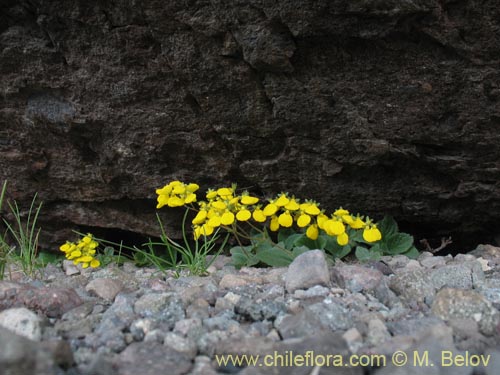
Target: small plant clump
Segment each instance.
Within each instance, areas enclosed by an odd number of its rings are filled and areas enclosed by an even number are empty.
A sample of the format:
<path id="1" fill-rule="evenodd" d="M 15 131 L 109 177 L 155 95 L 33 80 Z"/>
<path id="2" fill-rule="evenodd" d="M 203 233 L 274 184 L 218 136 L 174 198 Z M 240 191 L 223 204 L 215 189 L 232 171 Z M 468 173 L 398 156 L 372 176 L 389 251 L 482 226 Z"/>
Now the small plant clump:
<path id="1" fill-rule="evenodd" d="M 131 251 L 133 259 L 137 265 L 152 265 L 161 271 L 172 270 L 178 275 L 178 270 L 187 269 L 191 274 L 202 275 L 207 273 L 207 269 L 223 250 L 230 236 L 234 236 L 237 245 L 230 248 L 233 264 L 238 267 L 262 264 L 272 266 L 285 266 L 291 263 L 295 257 L 311 249 L 321 249 L 332 259 L 345 257 L 353 250 L 356 257 L 362 261 L 377 260 L 383 255 L 405 254 L 410 257 L 418 256 L 418 252 L 413 245 L 413 237 L 399 231 L 395 221 L 388 216 L 378 223 L 366 216 L 356 215 L 341 207 L 329 214 L 314 200 L 301 200 L 292 195 L 283 192 L 272 198 L 264 201 L 246 191 L 236 194 L 236 185 L 207 190 L 204 200 L 199 200 L 196 193 L 200 187 L 195 183 L 185 183 L 175 180 L 156 190 L 157 198 L 157 209 L 187 207 L 182 223 L 183 242 L 176 242 L 168 236 L 161 220 L 157 217 L 161 232 L 160 241 L 150 241 L 140 246 L 127 246 L 96 238 L 89 233 L 76 243 L 67 242 L 60 247 L 67 258 L 84 267 L 96 268 L 114 259 L 112 246 Z M 186 221 L 191 210 L 194 216 L 191 221 L 192 234 L 188 235 Z M 104 254 L 96 255 L 98 242 L 108 245 Z M 220 240 L 221 230 L 226 231 L 226 236 Z M 162 253 L 158 254 L 158 249 L 165 249 Z M 213 255 L 209 262 L 208 255 Z"/>
<path id="2" fill-rule="evenodd" d="M 329 214 L 314 200 L 301 200 L 287 193 L 281 193 L 263 203 L 260 198 L 251 195 L 246 191 L 236 195 L 236 186 L 209 189 L 205 196 L 206 200 L 198 201 L 196 192 L 200 187 L 194 183 L 186 184 L 180 181 L 173 181 L 156 191 L 157 195 L 157 209 L 167 206 L 172 208 L 184 206 L 197 213 L 192 220 L 193 236 L 195 240 L 211 235 L 221 227 L 234 236 L 238 244 L 231 251 L 234 265 L 240 267 L 244 265 L 249 266 L 261 263 L 273 266 L 286 266 L 297 256 L 310 249 L 323 249 L 333 258 L 343 258 L 354 249 L 356 257 L 361 260 L 373 260 L 387 254 L 403 254 L 414 257 L 418 252 L 413 246 L 413 237 L 399 232 L 396 223 L 390 218 L 386 218 L 382 223 L 384 230 L 380 229 L 378 224 L 366 216 L 356 215 L 341 207 Z M 382 233 L 387 230 L 387 239 Z"/>
<path id="3" fill-rule="evenodd" d="M 76 243 L 70 242 L 68 241 L 64 244 L 60 246 L 60 250 L 65 253 L 65 257 L 70 260 L 73 260 L 74 265 L 82 264 L 82 268 L 88 268 L 89 266 L 92 268 L 96 268 L 100 266 L 100 261 L 95 258 L 96 250 L 98 246 L 98 242 L 94 240 L 92 234 L 89 233 L 82 238 Z"/>
<path id="4" fill-rule="evenodd" d="M 10 213 L 13 218 L 13 223 L 3 218 L 2 223 L 6 228 L 5 232 L 0 234 L 0 279 L 3 279 L 5 273 L 9 265 L 14 265 L 19 268 L 28 276 L 34 276 L 36 270 L 40 265 L 38 247 L 40 228 L 37 227 L 37 223 L 42 204 L 36 205 L 37 195 L 33 197 L 31 204 L 24 219 L 20 208 L 16 201 L 11 202 L 5 199 L 7 184 L 5 180 L 0 193 L 0 212 L 1 212 L 4 200 L 6 201 Z"/>

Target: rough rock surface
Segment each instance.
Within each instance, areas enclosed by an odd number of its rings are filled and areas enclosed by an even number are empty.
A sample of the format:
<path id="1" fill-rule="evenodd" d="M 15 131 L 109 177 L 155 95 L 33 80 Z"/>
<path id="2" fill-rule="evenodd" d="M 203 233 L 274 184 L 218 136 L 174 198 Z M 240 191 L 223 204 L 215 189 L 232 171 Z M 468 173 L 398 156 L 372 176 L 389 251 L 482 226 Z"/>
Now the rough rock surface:
<path id="1" fill-rule="evenodd" d="M 198 182 L 206 187 L 235 182 L 258 193 L 273 194 L 287 189 L 299 197 L 317 199 L 329 210 L 340 206 L 376 216 L 389 212 L 414 229 L 431 236 L 444 234 L 474 241 L 474 233 L 497 234 L 500 217 L 500 137 L 498 132 L 500 88 L 500 10 L 497 0 L 359 0 L 206 1 L 170 2 L 154 0 L 105 2 L 94 0 L 5 0 L 0 5 L 0 180 L 10 180 L 10 195 L 26 205 L 36 191 L 45 203 L 41 218 L 45 242 L 66 240 L 74 228 L 110 228 L 144 234 L 158 234 L 154 212 L 154 189 L 175 178 Z"/>
<path id="2" fill-rule="evenodd" d="M 440 375 L 497 374 L 500 355 L 500 314 L 497 306 L 500 277 L 499 248 L 481 246 L 472 255 L 440 256 L 425 253 L 417 260 L 404 262 L 401 256 L 384 258 L 392 272 L 375 272 L 372 264 L 336 262 L 327 269 L 334 276 L 327 287 L 321 278 L 313 285 L 290 291 L 285 286 L 295 274 L 299 281 L 304 276 L 296 272 L 287 272 L 292 268 L 243 268 L 237 271 L 223 255 L 217 261 L 217 270 L 203 277 L 168 271 L 162 274 L 148 268 L 138 268 L 129 262 L 120 266 L 113 264 L 98 270 L 81 270 L 81 274 L 67 276 L 62 266 L 47 267 L 41 280 L 23 279 L 19 283 L 1 282 L 0 289 L 34 283 L 46 285 L 36 288 L 29 286 L 32 295 L 46 295 L 45 291 L 65 287 L 80 296 L 82 303 L 54 318 L 43 311 L 38 312 L 46 324 L 40 325 L 41 342 L 30 341 L 0 326 L 0 374 L 6 368 L 11 374 L 111 375 L 168 373 L 210 375 L 237 373 L 242 375 L 259 374 L 316 374 L 385 375 L 426 373 Z M 337 360 L 348 361 L 351 355 L 384 355 L 386 365 L 364 366 L 312 366 L 308 364 L 292 366 L 284 360 L 313 351 L 315 356 L 327 354 L 336 356 Z M 459 267 L 474 271 L 480 283 L 462 283 L 443 286 L 443 280 L 452 279 Z M 450 366 L 442 356 L 443 351 L 456 356 L 490 359 L 486 367 L 465 363 Z M 410 362 L 401 367 L 390 360 L 397 351 L 403 351 L 412 359 L 417 351 L 422 359 L 427 353 L 428 367 Z M 127 285 L 113 299 L 106 293 L 95 293 L 96 282 L 113 280 L 118 285 Z M 260 362 L 254 365 L 246 363 L 218 362 L 220 355 L 260 355 Z M 416 276 L 438 272 L 440 277 L 427 279 L 428 287 L 425 297 L 417 288 L 422 285 Z M 481 273 L 478 259 L 486 259 L 490 270 Z M 260 366 L 265 355 L 271 355 L 272 366 Z M 0 317 L 13 310 L 0 305 Z M 227 274 L 246 283 L 228 282 Z M 357 277 L 349 278 L 348 270 L 355 271 Z M 0 323 L 10 329 L 8 320 Z M 421 274 L 413 273 L 418 264 Z"/>

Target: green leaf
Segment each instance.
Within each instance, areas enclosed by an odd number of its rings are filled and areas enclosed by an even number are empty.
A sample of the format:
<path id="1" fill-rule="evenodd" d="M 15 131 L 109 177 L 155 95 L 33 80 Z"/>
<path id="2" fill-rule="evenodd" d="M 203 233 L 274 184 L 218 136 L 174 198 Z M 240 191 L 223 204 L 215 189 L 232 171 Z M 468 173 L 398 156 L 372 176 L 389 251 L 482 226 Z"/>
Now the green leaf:
<path id="1" fill-rule="evenodd" d="M 292 251 L 292 254 L 294 258 L 310 250 L 308 247 L 304 246 L 300 246 L 298 247 L 294 247 Z"/>
<path id="2" fill-rule="evenodd" d="M 285 239 L 284 244 L 286 249 L 291 250 L 294 248 L 296 241 L 297 241 L 305 234 L 300 233 L 296 233 L 291 235 Z"/>
<path id="3" fill-rule="evenodd" d="M 277 236 L 278 242 L 286 242 L 287 238 L 291 237 L 290 236 L 298 234 L 294 229 L 290 228 L 280 228 L 280 229 Z"/>
<path id="4" fill-rule="evenodd" d="M 113 256 L 114 254 L 114 248 L 110 246 L 106 246 L 103 251 L 103 254 L 106 256 Z"/>
<path id="5" fill-rule="evenodd" d="M 381 233 L 382 234 L 382 238 L 389 237 L 397 233 L 398 233 L 398 226 L 396 222 L 393 217 L 389 216 L 385 216 L 381 221 L 377 223 L 377 226 Z"/>
<path id="6" fill-rule="evenodd" d="M 387 247 L 387 253 L 391 255 L 401 254 L 407 252 L 413 244 L 413 238 L 411 235 L 404 233 L 398 233 L 392 235 L 385 239 L 384 243 Z"/>
<path id="7" fill-rule="evenodd" d="M 364 247 L 360 246 L 357 246 L 355 251 L 355 255 L 358 260 L 363 262 L 364 261 L 368 261 L 370 258 L 370 254 L 368 249 Z"/>
<path id="8" fill-rule="evenodd" d="M 297 238 L 297 239 L 294 243 L 295 246 L 305 246 L 311 250 L 315 249 L 319 249 L 321 250 L 325 249 L 326 243 L 327 245 L 327 241 L 324 237 L 320 236 L 315 240 L 312 240 L 308 238 L 305 234 L 304 234 Z"/>
<path id="9" fill-rule="evenodd" d="M 288 266 L 293 260 L 293 258 L 282 250 L 276 247 L 265 249 L 257 252 L 256 257 L 262 262 L 270 266 L 277 267 L 281 267 Z"/>
<path id="10" fill-rule="evenodd" d="M 411 259 L 417 259 L 420 254 L 420 253 L 416 247 L 413 246 L 406 252 L 402 254 L 404 255 Z"/>
<path id="11" fill-rule="evenodd" d="M 133 256 L 135 265 L 140 267 L 145 266 L 150 264 L 150 262 L 147 256 L 142 252 L 135 252 Z"/>
<path id="12" fill-rule="evenodd" d="M 341 246 L 337 244 L 337 246 L 328 250 L 333 257 L 336 258 L 341 259 L 350 253 L 352 249 L 351 245 L 348 244 L 344 246 Z"/>
<path id="13" fill-rule="evenodd" d="M 38 255 L 37 260 L 39 264 L 43 267 L 50 263 L 54 264 L 61 260 L 63 258 L 61 255 L 42 251 Z"/>
<path id="14" fill-rule="evenodd" d="M 355 254 L 356 257 L 359 261 L 364 262 L 379 260 L 381 256 L 381 254 L 375 246 L 373 247 L 369 250 L 367 248 L 360 246 L 359 245 L 356 249 Z"/>
<path id="15" fill-rule="evenodd" d="M 232 263 L 236 268 L 240 268 L 243 266 L 252 266 L 258 263 L 259 261 L 252 252 L 253 247 L 251 246 L 239 247 L 241 246 L 237 246 L 230 249 L 230 251 L 232 258 Z"/>

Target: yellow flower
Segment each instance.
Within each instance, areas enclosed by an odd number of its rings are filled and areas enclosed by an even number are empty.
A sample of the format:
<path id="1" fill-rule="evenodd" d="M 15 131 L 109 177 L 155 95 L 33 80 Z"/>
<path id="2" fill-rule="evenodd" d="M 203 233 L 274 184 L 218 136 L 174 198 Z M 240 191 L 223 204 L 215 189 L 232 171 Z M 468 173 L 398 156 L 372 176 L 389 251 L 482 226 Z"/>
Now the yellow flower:
<path id="1" fill-rule="evenodd" d="M 228 198 L 226 197 L 232 196 L 233 192 L 234 191 L 230 188 L 224 187 L 226 188 L 220 188 L 217 190 L 217 194 L 221 197 L 224 198 Z"/>
<path id="2" fill-rule="evenodd" d="M 72 246 L 73 245 L 67 242 L 65 244 L 61 245 L 59 249 L 64 252 L 69 252 L 71 250 Z"/>
<path id="3" fill-rule="evenodd" d="M 217 198 L 217 191 L 210 189 L 209 188 L 206 194 L 206 198 L 209 200 L 214 199 L 216 196 Z"/>
<path id="4" fill-rule="evenodd" d="M 258 222 L 265 222 L 267 218 L 266 216 L 261 209 L 255 209 L 253 212 L 252 216 L 255 221 Z"/>
<path id="5" fill-rule="evenodd" d="M 192 193 L 191 193 L 187 195 L 185 199 L 184 203 L 188 204 L 189 203 L 195 202 L 197 197 L 196 198 L 196 194 Z"/>
<path id="6" fill-rule="evenodd" d="M 227 211 L 221 217 L 221 218 L 220 222 L 224 225 L 230 225 L 234 223 L 235 219 L 235 215 L 231 212 Z"/>
<path id="7" fill-rule="evenodd" d="M 201 234 L 205 236 L 210 236 L 214 231 L 214 227 L 213 227 L 207 223 L 205 223 L 201 228 Z"/>
<path id="8" fill-rule="evenodd" d="M 82 254 L 83 253 L 79 250 L 74 250 L 76 251 L 72 251 L 69 255 L 70 256 L 67 256 L 68 259 L 72 259 L 80 257 Z"/>
<path id="9" fill-rule="evenodd" d="M 286 195 L 282 193 L 274 203 L 276 206 L 281 207 L 282 207 L 288 204 L 290 200 L 286 196 Z"/>
<path id="10" fill-rule="evenodd" d="M 279 225 L 280 226 L 278 217 L 274 215 L 274 216 L 271 217 L 270 226 L 270 230 L 273 231 L 277 231 L 279 229 Z"/>
<path id="11" fill-rule="evenodd" d="M 187 185 L 186 188 L 187 191 L 193 193 L 199 189 L 199 185 L 195 183 L 191 183 Z"/>
<path id="12" fill-rule="evenodd" d="M 246 209 L 241 209 L 236 215 L 237 220 L 240 221 L 248 221 L 252 216 L 251 212 L 250 211 Z"/>
<path id="13" fill-rule="evenodd" d="M 315 216 L 319 215 L 321 212 L 316 203 L 311 203 L 305 208 L 305 212 L 310 215 Z"/>
<path id="14" fill-rule="evenodd" d="M 295 199 L 290 199 L 288 203 L 285 205 L 284 206 L 285 209 L 290 211 L 294 211 L 299 210 L 300 206 Z"/>
<path id="15" fill-rule="evenodd" d="M 207 225 L 210 227 L 215 228 L 220 226 L 221 224 L 221 217 L 217 215 L 213 215 L 205 225 Z M 206 232 L 205 235 L 207 235 Z"/>
<path id="16" fill-rule="evenodd" d="M 337 236 L 345 232 L 345 227 L 343 223 L 337 220 L 330 219 L 326 221 L 324 225 L 324 229 L 328 235 L 333 236 Z"/>
<path id="17" fill-rule="evenodd" d="M 173 188 L 172 193 L 175 194 L 180 195 L 185 193 L 186 191 L 186 187 L 183 185 L 178 185 Z"/>
<path id="18" fill-rule="evenodd" d="M 264 207 L 263 214 L 268 217 L 271 216 L 275 215 L 278 209 L 278 207 L 277 205 L 273 203 L 269 203 Z"/>
<path id="19" fill-rule="evenodd" d="M 325 230 L 324 226 L 327 221 L 328 221 L 328 217 L 326 215 L 322 214 L 321 214 L 319 215 L 318 215 L 316 220 L 319 228 Z"/>
<path id="20" fill-rule="evenodd" d="M 249 196 L 247 195 L 245 195 L 241 197 L 241 204 L 247 205 L 251 205 L 256 204 L 259 200 L 258 198 Z"/>
<path id="21" fill-rule="evenodd" d="M 298 218 L 297 221 L 297 225 L 302 228 L 307 226 L 311 222 L 311 218 L 309 215 L 305 214 L 301 214 Z"/>
<path id="22" fill-rule="evenodd" d="M 308 227 L 306 231 L 306 235 L 309 239 L 314 240 L 316 240 L 317 239 L 319 235 L 319 231 L 317 226 L 318 225 L 314 224 Z"/>
<path id="23" fill-rule="evenodd" d="M 354 219 L 354 220 L 352 224 L 350 224 L 351 228 L 356 229 L 360 229 L 364 227 L 365 225 L 364 221 L 358 216 Z"/>
<path id="24" fill-rule="evenodd" d="M 89 233 L 80 239 L 77 244 L 68 241 L 64 244 L 60 246 L 60 250 L 64 252 L 67 259 L 72 259 L 74 264 L 76 265 L 81 263 L 83 268 L 88 267 L 90 263 L 94 268 L 99 266 L 100 262 L 93 257 L 96 252 L 98 245 L 97 241 L 93 240 L 93 236 Z"/>
<path id="25" fill-rule="evenodd" d="M 374 225 L 370 226 L 372 227 L 366 227 L 363 232 L 363 237 L 365 241 L 370 242 L 375 242 L 381 239 L 382 238 L 381 233 L 378 228 Z"/>
<path id="26" fill-rule="evenodd" d="M 215 201 L 211 203 L 211 206 L 216 209 L 221 211 L 226 210 L 227 206 L 224 202 L 220 201 Z"/>
<path id="27" fill-rule="evenodd" d="M 201 224 L 206 220 L 207 216 L 207 211 L 205 210 L 200 210 L 192 221 L 192 224 L 198 225 L 196 224 Z"/>
<path id="28" fill-rule="evenodd" d="M 279 216 L 278 221 L 280 226 L 285 227 L 291 227 L 293 223 L 293 219 L 289 212 L 287 211 L 286 211 Z"/>
<path id="29" fill-rule="evenodd" d="M 349 240 L 348 234 L 345 232 L 337 236 L 337 242 L 340 246 L 344 246 L 348 244 Z"/>
<path id="30" fill-rule="evenodd" d="M 168 199 L 168 203 L 167 203 L 169 207 L 179 207 L 184 205 L 184 200 L 176 196 L 172 196 Z"/>
<path id="31" fill-rule="evenodd" d="M 158 203 L 156 207 L 158 209 L 164 206 L 168 203 L 169 196 L 167 195 L 162 195 L 164 194 L 157 196 L 157 201 Z"/>
<path id="32" fill-rule="evenodd" d="M 349 211 L 344 209 L 341 207 L 335 211 L 334 214 L 336 216 L 338 216 L 349 215 Z"/>

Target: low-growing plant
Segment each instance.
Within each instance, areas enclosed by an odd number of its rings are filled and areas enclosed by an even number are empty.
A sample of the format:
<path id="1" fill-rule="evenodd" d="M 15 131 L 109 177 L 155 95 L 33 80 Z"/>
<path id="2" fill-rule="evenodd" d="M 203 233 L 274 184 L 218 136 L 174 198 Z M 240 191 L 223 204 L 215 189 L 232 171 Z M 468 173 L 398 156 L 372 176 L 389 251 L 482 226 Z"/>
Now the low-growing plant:
<path id="1" fill-rule="evenodd" d="M 402 254 L 415 258 L 419 252 L 413 245 L 413 236 L 400 232 L 394 219 L 387 217 L 378 223 L 366 216 L 352 214 L 342 206 L 329 215 L 313 200 L 301 200 L 287 193 L 280 193 L 275 197 L 262 202 L 260 198 L 251 195 L 246 191 L 236 195 L 236 186 L 209 189 L 205 196 L 206 200 L 198 201 L 196 193 L 199 189 L 198 184 L 173 181 L 156 191 L 157 195 L 157 209 L 164 207 L 186 207 L 182 223 L 182 242 L 177 242 L 169 237 L 157 213 L 161 233 L 159 242 L 150 240 L 141 246 L 128 246 L 94 238 L 89 233 L 76 244 L 68 242 L 59 248 L 76 264 L 82 263 L 84 267 L 97 267 L 101 264 L 107 264 L 115 259 L 113 247 L 117 246 L 130 252 L 135 263 L 140 266 L 153 265 L 161 271 L 174 270 L 178 275 L 180 270 L 187 269 L 191 274 L 202 275 L 222 251 L 232 234 L 236 243 L 230 250 L 233 264 L 238 267 L 262 264 L 272 266 L 287 266 L 299 255 L 312 249 L 322 249 L 330 259 L 343 258 L 352 253 L 361 261 L 377 260 L 384 255 Z M 191 220 L 193 235 L 188 237 L 186 223 L 190 211 L 196 212 Z M 99 242 L 109 245 L 101 255 L 95 253 Z M 225 237 L 221 239 L 221 230 L 227 231 Z M 208 261 L 208 255 L 215 255 Z"/>
<path id="2" fill-rule="evenodd" d="M 38 244 L 40 228 L 37 228 L 37 221 L 43 203 L 36 205 L 36 201 L 37 195 L 35 194 L 28 210 L 26 219 L 23 223 L 21 211 L 16 201 L 11 202 L 7 201 L 7 204 L 11 213 L 14 218 L 14 222 L 12 224 L 4 218 L 3 222 L 6 227 L 6 232 L 0 235 L 0 277 L 3 278 L 7 264 L 12 263 L 18 264 L 26 275 L 33 276 L 37 266 Z M 0 211 L 3 203 L 7 186 L 7 182 L 5 180 L 0 197 Z M 8 242 L 7 237 L 11 238 L 13 245 Z"/>
<path id="3" fill-rule="evenodd" d="M 96 250 L 99 245 L 99 243 L 94 239 L 92 234 L 88 233 L 89 234 L 85 235 L 76 243 L 68 241 L 64 244 L 60 246 L 60 250 L 65 253 L 65 257 L 70 260 L 73 260 L 73 264 L 76 265 L 81 264 L 83 269 L 88 267 L 95 268 L 99 267 L 101 263 L 95 256 L 96 254 Z"/>
<path id="4" fill-rule="evenodd" d="M 229 236 L 225 236 L 221 243 L 218 231 L 209 238 L 205 236 L 202 241 L 201 239 L 191 240 L 187 237 L 185 228 L 188 210 L 186 211 L 182 223 L 183 243 L 176 242 L 167 235 L 165 228 L 159 216 L 157 218 L 161 233 L 159 241 L 150 240 L 140 246 L 128 246 L 103 239 L 95 238 L 92 234 L 82 235 L 84 237 L 76 244 L 68 241 L 59 248 L 65 253 L 67 259 L 73 259 L 74 265 L 82 263 L 83 268 L 105 266 L 112 262 L 121 263 L 128 258 L 138 266 L 152 266 L 163 272 L 173 270 L 176 275 L 180 275 L 180 270 L 186 270 L 192 275 L 207 275 L 207 270 L 219 254 L 223 251 Z M 96 253 L 99 243 L 107 245 L 101 253 Z M 129 257 L 121 253 L 125 249 L 132 255 Z M 158 249 L 166 250 L 158 254 Z M 115 254 L 115 248 L 118 248 L 118 255 Z M 209 261 L 208 255 L 214 255 Z"/>
<path id="5" fill-rule="evenodd" d="M 258 197 L 252 196 L 246 191 L 236 195 L 236 186 L 209 189 L 203 201 L 198 201 L 196 192 L 200 187 L 194 183 L 185 184 L 179 181 L 173 181 L 156 191 L 157 195 L 157 208 L 167 207 L 184 207 L 197 213 L 192 221 L 194 239 L 210 237 L 221 228 L 233 235 L 238 245 L 231 248 L 232 261 L 236 267 L 256 265 L 260 263 L 272 266 L 286 266 L 297 256 L 311 249 L 321 249 L 332 258 L 342 258 L 354 251 L 355 256 L 362 261 L 378 259 L 381 255 L 394 254 L 403 254 L 415 257 L 416 250 L 413 246 L 413 237 L 399 232 L 394 220 L 387 218 L 380 223 L 376 223 L 366 216 L 354 215 L 342 207 L 328 215 L 317 202 L 310 200 L 303 201 L 287 193 L 282 193 L 264 203 Z M 186 236 L 184 225 L 182 234 Z"/>

